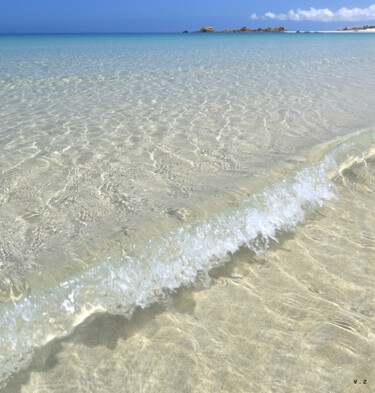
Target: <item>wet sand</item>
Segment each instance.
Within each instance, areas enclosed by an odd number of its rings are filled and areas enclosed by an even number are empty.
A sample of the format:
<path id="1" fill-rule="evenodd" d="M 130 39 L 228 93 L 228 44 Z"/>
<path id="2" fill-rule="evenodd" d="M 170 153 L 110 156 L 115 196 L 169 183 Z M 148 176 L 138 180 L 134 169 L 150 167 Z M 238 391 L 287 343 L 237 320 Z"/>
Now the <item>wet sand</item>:
<path id="1" fill-rule="evenodd" d="M 144 310 L 138 310 L 130 320 L 105 313 L 91 316 L 68 337 L 52 341 L 45 347 L 37 351 L 29 368 L 15 375 L 5 392 L 199 392 L 357 392 L 358 388 L 371 389 L 375 376 L 373 365 L 375 361 L 375 284 L 374 248 L 375 162 L 373 158 L 344 170 L 336 179 L 340 200 L 311 214 L 304 223 L 298 226 L 296 233 L 286 233 L 263 254 L 257 256 L 247 248 L 241 248 L 224 267 L 210 270 L 210 283 L 202 276 L 192 288 L 180 289 L 162 305 L 154 305 Z M 368 386 L 357 386 L 365 380 Z"/>

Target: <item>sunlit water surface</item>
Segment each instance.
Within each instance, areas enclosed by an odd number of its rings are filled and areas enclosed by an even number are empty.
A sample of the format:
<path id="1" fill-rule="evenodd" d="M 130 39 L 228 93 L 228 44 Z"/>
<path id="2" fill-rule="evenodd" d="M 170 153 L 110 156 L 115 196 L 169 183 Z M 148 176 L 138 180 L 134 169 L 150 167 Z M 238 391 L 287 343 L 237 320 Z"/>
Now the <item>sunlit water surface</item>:
<path id="1" fill-rule="evenodd" d="M 8 391 L 42 392 L 46 391 L 217 392 L 322 392 L 351 392 L 354 378 L 374 380 L 375 326 L 374 304 L 375 192 L 374 136 L 375 126 L 375 35 L 338 34 L 290 35 L 283 34 L 165 35 L 0 36 L 0 376 Z M 151 309 L 133 312 L 153 304 Z"/>

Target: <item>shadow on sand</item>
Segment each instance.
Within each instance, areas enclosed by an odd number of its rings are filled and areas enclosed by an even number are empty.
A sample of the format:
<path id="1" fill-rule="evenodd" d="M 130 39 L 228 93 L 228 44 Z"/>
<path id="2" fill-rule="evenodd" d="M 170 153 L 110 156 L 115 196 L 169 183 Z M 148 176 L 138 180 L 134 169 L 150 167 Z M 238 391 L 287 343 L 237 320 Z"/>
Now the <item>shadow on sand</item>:
<path id="1" fill-rule="evenodd" d="M 155 319 L 155 317 L 169 309 L 175 312 L 193 314 L 195 306 L 194 293 L 211 288 L 197 282 L 192 287 L 179 289 L 170 296 L 166 304 L 153 304 L 145 309 L 137 308 L 130 319 L 120 315 L 114 315 L 107 313 L 95 313 L 90 316 L 74 329 L 70 335 L 52 340 L 44 346 L 35 350 L 33 357 L 28 367 L 13 374 L 6 387 L 0 390 L 3 393 L 21 393 L 23 386 L 29 382 L 30 376 L 33 372 L 42 373 L 47 372 L 57 366 L 59 362 L 59 355 L 63 350 L 66 343 L 72 344 L 77 343 L 83 344 L 89 347 L 103 346 L 111 350 L 115 349 L 119 339 L 126 340 L 143 329 Z M 212 285 L 217 280 L 224 278 L 231 278 L 233 273 L 239 266 L 239 260 L 246 261 L 244 265 L 246 269 L 251 269 L 253 265 L 268 263 L 262 256 L 256 256 L 254 252 L 245 247 L 241 247 L 231 258 L 229 262 L 222 266 L 211 269 L 209 275 L 212 280 Z M 290 239 L 295 235 L 291 233 L 284 233 L 279 236 L 279 243 L 273 241 L 270 248 L 280 248 L 285 241 Z"/>

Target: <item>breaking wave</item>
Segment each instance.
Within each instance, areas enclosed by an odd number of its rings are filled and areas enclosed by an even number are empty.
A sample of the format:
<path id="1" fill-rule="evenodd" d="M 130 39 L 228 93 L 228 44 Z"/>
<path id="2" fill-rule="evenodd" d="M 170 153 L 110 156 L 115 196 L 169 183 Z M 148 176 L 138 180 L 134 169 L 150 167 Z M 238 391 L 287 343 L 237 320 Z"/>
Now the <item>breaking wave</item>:
<path id="1" fill-rule="evenodd" d="M 44 345 L 53 338 L 68 335 L 81 321 L 94 312 L 103 311 L 130 316 L 136 307 L 145 307 L 152 303 L 163 300 L 171 292 L 182 286 L 192 285 L 198 276 L 207 278 L 209 270 L 226 262 L 229 255 L 245 245 L 258 254 L 269 247 L 270 241 L 277 241 L 280 233 L 293 230 L 304 220 L 307 213 L 338 198 L 335 185 L 335 178 L 346 167 L 373 154 L 372 142 L 375 136 L 373 132 L 366 131 L 341 141 L 324 146 L 306 165 L 280 181 L 243 200 L 240 206 L 216 214 L 206 221 L 186 224 L 167 237 L 151 238 L 146 244 L 135 245 L 130 254 L 115 262 L 109 258 L 98 265 L 91 267 L 52 289 L 34 293 L 17 302 L 9 302 L 1 306 L 0 313 L 1 326 L 0 353 L 5 354 L 0 360 L 0 383 L 5 384 L 10 375 L 28 363 L 35 349 Z"/>

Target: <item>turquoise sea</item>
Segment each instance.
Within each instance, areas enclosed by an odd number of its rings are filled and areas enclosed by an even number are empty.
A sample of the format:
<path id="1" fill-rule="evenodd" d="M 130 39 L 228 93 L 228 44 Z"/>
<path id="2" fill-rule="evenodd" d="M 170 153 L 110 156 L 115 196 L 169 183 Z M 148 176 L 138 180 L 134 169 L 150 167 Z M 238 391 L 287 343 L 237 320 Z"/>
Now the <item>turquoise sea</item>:
<path id="1" fill-rule="evenodd" d="M 244 34 L 1 35 L 0 45 L 0 385 L 6 392 L 358 392 L 354 379 L 374 381 L 375 325 L 375 34 Z"/>

